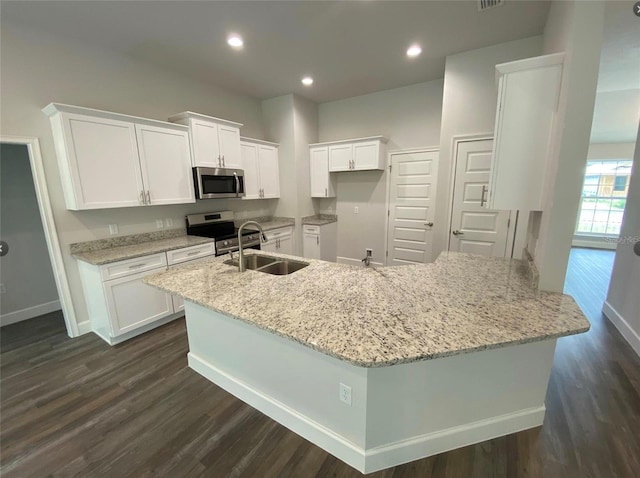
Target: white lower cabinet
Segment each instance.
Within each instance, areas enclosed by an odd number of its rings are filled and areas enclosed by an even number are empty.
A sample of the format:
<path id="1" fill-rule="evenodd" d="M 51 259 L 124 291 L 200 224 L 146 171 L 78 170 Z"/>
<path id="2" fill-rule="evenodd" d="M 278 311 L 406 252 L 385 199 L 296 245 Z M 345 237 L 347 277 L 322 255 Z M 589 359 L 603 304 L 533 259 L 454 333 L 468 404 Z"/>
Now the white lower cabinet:
<path id="1" fill-rule="evenodd" d="M 293 244 L 293 227 L 284 227 L 265 232 L 266 239 L 268 240 L 261 245 L 261 250 L 268 252 L 274 252 L 292 255 L 294 251 Z"/>
<path id="2" fill-rule="evenodd" d="M 333 222 L 325 225 L 303 225 L 303 257 L 311 259 L 318 259 L 333 262 L 337 262 L 337 223 Z"/>
<path id="3" fill-rule="evenodd" d="M 153 254 L 137 258 L 101 265 L 93 265 L 82 261 L 78 262 L 86 302 L 93 331 L 111 345 L 119 343 L 181 316 L 184 307 L 181 299 L 148 285 L 142 282 L 145 276 L 165 271 L 168 265 L 173 267 L 211 258 L 215 253 L 213 242 L 201 245 Z"/>

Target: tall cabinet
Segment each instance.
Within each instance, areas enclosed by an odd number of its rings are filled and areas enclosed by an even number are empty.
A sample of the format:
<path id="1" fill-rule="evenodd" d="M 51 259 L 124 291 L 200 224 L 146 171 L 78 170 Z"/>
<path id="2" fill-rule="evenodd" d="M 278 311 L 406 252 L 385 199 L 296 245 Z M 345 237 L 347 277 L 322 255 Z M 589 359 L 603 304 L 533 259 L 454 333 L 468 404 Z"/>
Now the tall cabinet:
<path id="1" fill-rule="evenodd" d="M 488 190 L 483 190 L 482 205 L 490 209 L 519 210 L 526 211 L 541 210 L 544 204 L 545 182 L 548 173 L 551 137 L 557 111 L 562 75 L 564 54 L 560 53 L 521 60 L 497 65 L 496 72 L 498 87 L 498 97 L 490 181 Z"/>
<path id="2" fill-rule="evenodd" d="M 242 137 L 241 140 L 241 167 L 244 171 L 245 190 L 246 196 L 242 199 L 271 199 L 280 197 L 278 144 L 262 140 Z"/>

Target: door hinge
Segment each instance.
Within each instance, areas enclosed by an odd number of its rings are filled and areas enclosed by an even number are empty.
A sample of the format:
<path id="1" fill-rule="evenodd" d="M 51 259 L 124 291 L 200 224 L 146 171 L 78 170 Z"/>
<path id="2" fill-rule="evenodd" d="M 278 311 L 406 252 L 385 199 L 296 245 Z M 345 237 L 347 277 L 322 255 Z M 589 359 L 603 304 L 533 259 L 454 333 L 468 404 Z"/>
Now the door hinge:
<path id="1" fill-rule="evenodd" d="M 390 215 L 390 210 L 388 210 L 388 218 Z"/>
<path id="2" fill-rule="evenodd" d="M 511 220 L 512 219 L 508 218 L 507 226 L 509 229 L 511 221 Z"/>
<path id="3" fill-rule="evenodd" d="M 386 252 L 386 256 L 388 257 L 388 249 Z"/>
<path id="4" fill-rule="evenodd" d="M 392 170 L 392 166 L 390 163 L 389 168 L 389 172 L 393 171 Z"/>

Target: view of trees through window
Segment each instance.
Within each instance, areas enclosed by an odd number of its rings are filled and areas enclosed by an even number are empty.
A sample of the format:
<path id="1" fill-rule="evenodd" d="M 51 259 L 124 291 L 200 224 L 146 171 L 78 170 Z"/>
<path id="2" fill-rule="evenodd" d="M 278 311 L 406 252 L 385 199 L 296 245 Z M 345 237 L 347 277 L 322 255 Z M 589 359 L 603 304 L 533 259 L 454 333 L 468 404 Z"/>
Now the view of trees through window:
<path id="1" fill-rule="evenodd" d="M 580 209 L 576 229 L 577 234 L 619 236 L 628 190 L 632 164 L 631 160 L 597 160 L 588 162 L 583 189 Z"/>

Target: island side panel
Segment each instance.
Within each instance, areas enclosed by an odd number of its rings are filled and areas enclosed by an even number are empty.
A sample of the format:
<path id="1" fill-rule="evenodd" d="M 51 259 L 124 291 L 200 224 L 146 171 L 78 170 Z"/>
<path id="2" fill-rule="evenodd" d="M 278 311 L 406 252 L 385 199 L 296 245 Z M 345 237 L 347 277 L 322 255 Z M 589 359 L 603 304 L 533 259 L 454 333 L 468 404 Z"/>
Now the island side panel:
<path id="1" fill-rule="evenodd" d="M 552 366 L 556 340 L 548 340 L 388 367 L 369 369 L 368 379 L 366 447 L 367 455 L 365 471 L 368 473 L 511 433 L 542 425 L 545 411 L 544 402 Z"/>
<path id="2" fill-rule="evenodd" d="M 366 369 L 336 359 L 264 330 L 190 302 L 185 301 L 185 310 L 189 347 L 189 365 L 194 370 L 255 408 L 354 467 L 362 471 L 364 466 L 364 444 L 366 408 Z M 347 405 L 339 400 L 339 386 L 341 382 L 351 387 L 352 405 Z"/>

